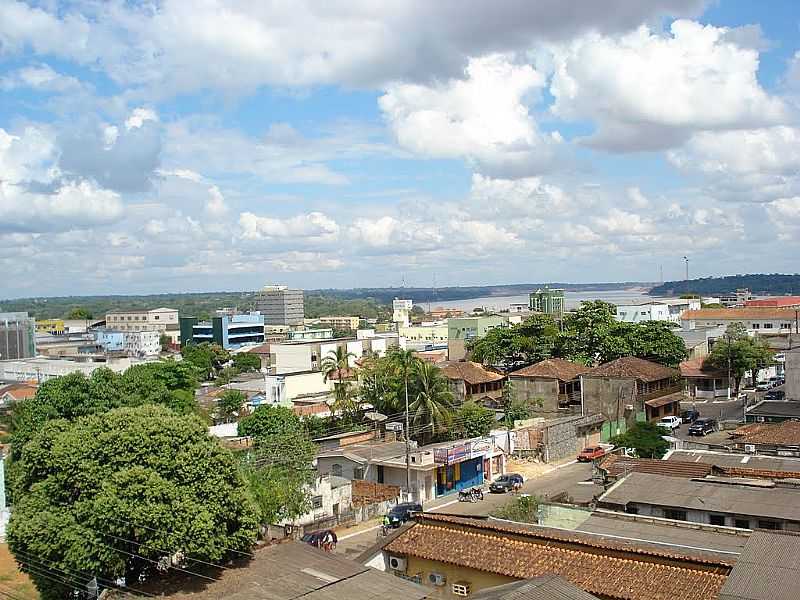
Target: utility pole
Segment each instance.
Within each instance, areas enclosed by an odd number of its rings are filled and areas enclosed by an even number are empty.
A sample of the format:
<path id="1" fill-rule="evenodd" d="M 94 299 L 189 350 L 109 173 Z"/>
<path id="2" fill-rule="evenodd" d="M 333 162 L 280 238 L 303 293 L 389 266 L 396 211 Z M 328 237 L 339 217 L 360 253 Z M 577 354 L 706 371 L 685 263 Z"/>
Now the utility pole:
<path id="1" fill-rule="evenodd" d="M 728 400 L 732 399 L 731 398 L 731 339 L 730 335 L 726 333 L 727 349 L 728 367 L 727 371 L 728 379 Z"/>
<path id="2" fill-rule="evenodd" d="M 685 262 L 685 279 L 687 283 L 687 291 L 688 293 L 689 272 L 689 260 L 687 256 L 684 256 L 683 259 Z"/>
<path id="3" fill-rule="evenodd" d="M 410 442 L 409 438 L 410 434 L 409 419 L 408 379 L 408 365 L 405 365 L 404 379 L 405 391 L 405 448 L 406 470 L 406 483 L 408 496 L 407 501 L 410 501 L 411 488 L 410 484 L 411 480 L 410 467 Z"/>

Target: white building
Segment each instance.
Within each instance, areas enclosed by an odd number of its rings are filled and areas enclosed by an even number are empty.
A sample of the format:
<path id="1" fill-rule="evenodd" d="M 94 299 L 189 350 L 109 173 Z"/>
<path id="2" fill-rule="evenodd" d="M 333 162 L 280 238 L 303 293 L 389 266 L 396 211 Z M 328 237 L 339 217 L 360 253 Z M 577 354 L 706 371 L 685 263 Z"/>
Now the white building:
<path id="1" fill-rule="evenodd" d="M 108 368 L 116 372 L 121 373 L 131 366 L 132 362 L 127 358 L 105 361 L 88 361 L 84 362 L 62 359 L 53 359 L 39 357 L 27 359 L 0 361 L 0 381 L 23 382 L 43 382 L 53 378 L 67 375 L 76 372 L 80 372 L 87 376 L 96 370 L 102 368 Z"/>
<path id="2" fill-rule="evenodd" d="M 680 324 L 683 314 L 689 310 L 697 310 L 701 308 L 701 300 L 688 299 L 672 300 L 656 301 L 638 304 L 618 304 L 616 317 L 618 321 L 630 323 L 638 323 L 650 321 L 665 321 Z"/>
<path id="3" fill-rule="evenodd" d="M 352 481 L 339 476 L 326 474 L 317 477 L 313 485 L 307 489 L 311 502 L 311 509 L 305 514 L 295 518 L 283 521 L 278 524 L 307 525 L 333 518 L 338 518 L 341 514 L 348 513 L 352 510 Z"/>
<path id="4" fill-rule="evenodd" d="M 794 309 L 768 308 L 723 308 L 721 309 L 703 309 L 686 311 L 682 318 L 682 325 L 684 329 L 692 329 L 703 327 L 727 326 L 733 323 L 742 324 L 750 334 L 790 333 L 796 328 L 796 315 Z"/>
<path id="5" fill-rule="evenodd" d="M 124 336 L 124 350 L 131 356 L 136 356 L 140 357 L 149 356 L 156 356 L 161 352 L 160 337 L 162 332 L 154 330 L 149 331 L 129 331 L 123 332 Z"/>
<path id="6" fill-rule="evenodd" d="M 131 310 L 127 311 L 121 310 L 112 311 L 106 314 L 106 328 L 121 331 L 142 331 L 175 332 L 176 336 L 179 329 L 178 310 L 166 308 Z"/>
<path id="7" fill-rule="evenodd" d="M 407 327 L 410 323 L 410 316 L 414 301 L 406 299 L 399 299 L 395 298 L 393 301 L 393 322 L 397 324 L 397 327 Z"/>

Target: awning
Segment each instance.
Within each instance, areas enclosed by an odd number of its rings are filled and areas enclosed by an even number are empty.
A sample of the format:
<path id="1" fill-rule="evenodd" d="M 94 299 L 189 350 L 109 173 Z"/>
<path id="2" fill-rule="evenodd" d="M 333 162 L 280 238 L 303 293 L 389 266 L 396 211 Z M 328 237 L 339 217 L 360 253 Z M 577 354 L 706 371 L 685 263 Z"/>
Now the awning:
<path id="1" fill-rule="evenodd" d="M 680 402 L 680 398 L 674 394 L 670 394 L 665 396 L 646 401 L 644 404 L 652 408 L 656 408 L 675 403 Z"/>

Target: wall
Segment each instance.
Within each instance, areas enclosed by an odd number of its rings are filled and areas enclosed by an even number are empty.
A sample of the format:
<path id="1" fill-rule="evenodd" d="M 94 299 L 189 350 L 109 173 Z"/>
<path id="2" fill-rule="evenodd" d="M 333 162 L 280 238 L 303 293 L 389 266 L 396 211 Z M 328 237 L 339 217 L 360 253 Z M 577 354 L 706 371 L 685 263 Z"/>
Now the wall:
<path id="1" fill-rule="evenodd" d="M 582 404 L 584 415 L 601 414 L 612 420 L 626 415 L 625 406 L 633 404 L 635 412 L 644 411 L 643 403 L 636 398 L 635 379 L 613 379 L 581 376 Z"/>
<path id="2" fill-rule="evenodd" d="M 518 377 L 510 376 L 510 380 L 517 398 L 530 402 L 532 412 L 539 416 L 554 417 L 559 416 L 558 401 L 559 384 L 558 380 L 526 377 Z M 532 402 L 537 399 L 541 399 L 544 404 L 540 407 Z"/>
<path id="3" fill-rule="evenodd" d="M 445 323 L 441 325 L 425 326 L 418 326 L 400 327 L 398 333 L 409 341 L 416 342 L 426 342 L 442 344 L 448 342 L 448 327 Z"/>
<path id="4" fill-rule="evenodd" d="M 407 557 L 407 563 L 406 576 L 410 577 L 419 574 L 419 581 L 425 588 L 431 592 L 431 597 L 456 598 L 451 592 L 451 585 L 456 582 L 468 582 L 470 586 L 470 596 L 484 589 L 517 581 L 516 579 L 501 575 L 458 566 L 447 563 L 412 557 Z M 443 574 L 446 578 L 446 586 L 433 586 L 429 580 L 430 573 Z"/>
<path id="5" fill-rule="evenodd" d="M 272 366 L 275 370 L 276 374 L 291 373 L 311 370 L 311 346 L 302 344 L 293 345 L 285 344 L 275 344 L 270 346 L 270 354 L 273 355 Z"/>
<path id="6" fill-rule="evenodd" d="M 310 497 L 321 497 L 322 506 L 318 508 L 312 508 L 309 512 L 294 519 L 282 521 L 281 524 L 304 525 L 339 514 L 350 512 L 352 508 L 352 488 L 350 483 L 333 488 L 329 477 L 322 476 L 316 479 L 314 486 L 308 490 Z"/>
<path id="7" fill-rule="evenodd" d="M 333 386 L 332 381 L 324 382 L 324 375 L 320 372 L 307 373 L 288 375 L 284 378 L 285 384 L 285 395 L 284 400 L 289 402 L 301 396 L 305 396 L 323 393 L 332 390 Z"/>
<path id="8" fill-rule="evenodd" d="M 732 514 L 712 513 L 707 511 L 680 509 L 686 511 L 686 522 L 710 525 L 710 517 L 712 514 L 725 517 L 724 526 L 729 527 L 736 527 L 736 520 L 745 520 L 749 522 L 749 528 L 754 528 L 758 527 L 759 518 L 754 516 L 744 516 Z M 630 503 L 627 505 L 638 510 L 638 515 L 666 518 L 665 508 L 646 504 Z M 785 530 L 796 531 L 800 530 L 800 523 L 794 523 L 790 521 L 780 520 L 765 518 L 766 521 L 773 521 L 779 523 L 779 528 Z"/>
<path id="9" fill-rule="evenodd" d="M 787 400 L 800 400 L 800 348 L 785 351 L 785 376 L 786 382 L 784 387 Z"/>

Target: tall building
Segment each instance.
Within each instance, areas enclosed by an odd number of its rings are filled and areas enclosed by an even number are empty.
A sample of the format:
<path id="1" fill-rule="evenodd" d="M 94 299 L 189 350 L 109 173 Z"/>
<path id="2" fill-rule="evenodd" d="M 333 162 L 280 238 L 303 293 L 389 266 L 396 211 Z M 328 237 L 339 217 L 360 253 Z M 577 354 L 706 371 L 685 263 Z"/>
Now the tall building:
<path id="1" fill-rule="evenodd" d="M 265 286 L 259 293 L 256 299 L 256 310 L 263 315 L 265 325 L 302 325 L 304 321 L 304 299 L 302 290 L 290 289 L 286 286 Z"/>
<path id="2" fill-rule="evenodd" d="M 178 330 L 178 309 L 165 308 L 151 309 L 115 310 L 106 314 L 106 327 L 119 331 L 157 331 L 162 332 Z"/>
<path id="3" fill-rule="evenodd" d="M 0 313 L 0 360 L 7 360 L 28 358 L 36 355 L 35 333 L 36 329 L 35 320 L 29 316 L 27 312 Z"/>
<path id="4" fill-rule="evenodd" d="M 531 310 L 555 316 L 561 316 L 565 311 L 565 295 L 563 289 L 551 289 L 546 287 L 545 289 L 538 289 L 529 295 L 529 306 Z"/>
<path id="5" fill-rule="evenodd" d="M 201 321 L 193 317 L 180 317 L 180 323 L 181 345 L 192 343 L 198 344 L 205 342 L 218 344 L 226 349 L 236 349 L 246 344 L 259 344 L 265 342 L 264 317 L 257 313 L 230 316 L 224 315 L 212 317 L 209 321 Z"/>
<path id="6" fill-rule="evenodd" d="M 408 327 L 410 323 L 410 315 L 413 305 L 413 300 L 395 298 L 393 301 L 393 322 L 397 324 L 397 327 Z"/>

